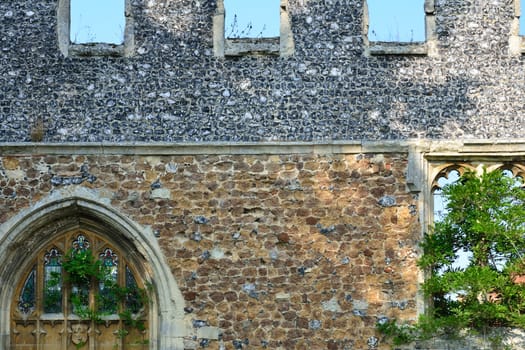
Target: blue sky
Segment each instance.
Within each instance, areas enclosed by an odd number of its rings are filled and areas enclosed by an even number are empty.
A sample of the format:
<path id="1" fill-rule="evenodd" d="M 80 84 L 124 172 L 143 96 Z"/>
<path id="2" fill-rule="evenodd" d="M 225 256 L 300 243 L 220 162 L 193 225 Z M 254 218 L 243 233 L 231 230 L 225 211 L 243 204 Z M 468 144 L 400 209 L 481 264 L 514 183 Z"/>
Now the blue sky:
<path id="1" fill-rule="evenodd" d="M 226 14 L 225 23 L 225 37 L 278 37 L 280 26 L 280 0 L 224 0 Z"/>
<path id="2" fill-rule="evenodd" d="M 424 0 L 367 0 L 369 15 L 369 31 L 368 36 L 370 41 L 383 41 L 410 42 L 425 41 L 425 25 Z"/>
<path id="3" fill-rule="evenodd" d="M 102 42 L 119 44 L 123 42 L 123 34 L 125 25 L 124 10 L 125 0 L 71 0 L 71 23 L 70 38 L 73 43 Z M 224 0 L 226 13 L 225 24 L 225 33 L 227 37 L 239 36 L 258 37 L 274 37 L 279 36 L 280 19 L 279 0 Z"/>
<path id="4" fill-rule="evenodd" d="M 125 24 L 124 9 L 125 0 L 71 0 L 71 41 L 75 43 L 100 42 L 114 43 L 118 44 L 122 43 Z M 370 16 L 370 39 L 379 41 L 386 40 L 412 41 L 424 40 L 424 31 L 423 0 L 368 0 Z M 280 17 L 279 8 L 280 0 L 224 0 L 226 14 L 225 23 L 225 36 L 230 37 L 279 37 Z"/>
<path id="5" fill-rule="evenodd" d="M 423 5 L 425 0 L 367 0 L 369 11 L 369 40 L 374 41 L 395 41 L 408 42 L 425 40 L 425 27 Z M 119 44 L 123 42 L 123 37 L 125 24 L 124 9 L 125 0 L 71 0 L 71 41 L 75 43 L 102 42 Z M 273 37 L 279 35 L 279 23 L 280 19 L 279 8 L 280 0 L 224 0 L 226 13 L 225 33 L 227 37 Z M 524 34 L 525 22 L 525 15 L 520 18 L 520 34 Z M 522 9 L 525 9 L 525 0 L 522 0 Z"/>
<path id="6" fill-rule="evenodd" d="M 71 14 L 70 21 L 70 38 L 71 42 L 79 44 L 83 43 L 96 42 L 112 43 L 119 44 L 123 43 L 125 23 L 124 10 L 125 0 L 71 0 L 70 5 Z"/>

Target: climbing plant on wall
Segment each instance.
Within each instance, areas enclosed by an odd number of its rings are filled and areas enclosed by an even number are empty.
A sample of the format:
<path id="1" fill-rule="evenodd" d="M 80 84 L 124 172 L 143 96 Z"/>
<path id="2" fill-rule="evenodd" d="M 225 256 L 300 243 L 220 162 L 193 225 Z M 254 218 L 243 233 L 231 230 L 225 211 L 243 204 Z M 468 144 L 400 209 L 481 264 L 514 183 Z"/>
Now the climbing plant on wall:
<path id="1" fill-rule="evenodd" d="M 121 286 L 117 283 L 115 273 L 110 265 L 104 264 L 103 260 L 95 258 L 93 252 L 89 249 L 79 250 L 71 250 L 64 260 L 62 266 L 67 273 L 66 280 L 72 285 L 71 302 L 73 308 L 73 312 L 84 319 L 91 319 L 95 321 L 100 321 L 103 316 L 118 312 L 118 305 L 122 304 L 125 310 L 118 314 L 124 320 L 127 325 L 131 325 L 133 318 L 133 314 L 139 313 L 144 306 L 148 301 L 147 289 L 138 288 L 133 279 L 133 283 L 128 282 L 126 286 Z M 89 290 L 92 283 L 98 284 L 99 288 L 95 296 L 97 306 L 96 310 L 89 307 Z M 144 330 L 143 321 L 132 323 L 134 327 Z"/>

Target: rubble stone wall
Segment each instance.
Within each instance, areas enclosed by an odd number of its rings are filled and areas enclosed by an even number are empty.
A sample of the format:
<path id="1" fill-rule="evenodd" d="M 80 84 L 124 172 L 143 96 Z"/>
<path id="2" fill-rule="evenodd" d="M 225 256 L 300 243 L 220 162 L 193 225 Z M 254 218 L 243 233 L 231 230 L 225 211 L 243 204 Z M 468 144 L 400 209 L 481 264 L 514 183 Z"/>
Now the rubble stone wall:
<path id="1" fill-rule="evenodd" d="M 376 322 L 383 317 L 415 319 L 417 310 L 418 271 L 415 265 L 417 241 L 420 235 L 417 197 L 408 192 L 404 179 L 407 168 L 407 155 L 403 153 L 315 154 L 193 155 L 72 155 L 59 152 L 51 155 L 29 154 L 5 154 L 0 160 L 0 222 L 5 222 L 15 214 L 29 208 L 54 192 L 66 187 L 84 187 L 110 199 L 111 206 L 134 221 L 153 230 L 168 264 L 184 297 L 186 316 L 197 338 L 187 337 L 186 348 L 200 347 L 202 343 L 216 350 L 222 344 L 228 350 L 240 345 L 250 349 L 356 349 L 377 348 L 380 338 L 375 329 Z M 220 330 L 220 339 L 206 339 L 208 333 L 204 329 Z"/>

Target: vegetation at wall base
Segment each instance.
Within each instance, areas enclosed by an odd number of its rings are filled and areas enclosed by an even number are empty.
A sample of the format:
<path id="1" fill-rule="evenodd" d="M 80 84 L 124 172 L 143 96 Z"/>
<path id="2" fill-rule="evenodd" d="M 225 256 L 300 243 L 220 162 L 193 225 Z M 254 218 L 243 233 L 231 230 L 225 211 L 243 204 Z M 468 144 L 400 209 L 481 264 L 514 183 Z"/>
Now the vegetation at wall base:
<path id="1" fill-rule="evenodd" d="M 429 311 L 413 324 L 400 324 L 393 319 L 377 323 L 378 330 L 392 339 L 393 345 L 398 345 L 438 337 L 460 337 L 465 335 L 488 334 L 496 327 L 525 328 L 525 191 L 520 178 L 511 178 L 499 170 L 489 172 L 484 170 L 481 176 L 469 170 L 463 174 L 458 181 L 443 188 L 443 195 L 446 200 L 446 214 L 442 221 L 436 222 L 432 232 L 425 235 L 421 245 L 424 250 L 418 265 L 428 273 L 421 288 L 430 305 Z M 462 264 L 458 264 L 458 258 L 461 254 L 466 261 Z M 492 339 L 494 346 L 500 348 L 498 339 Z"/>

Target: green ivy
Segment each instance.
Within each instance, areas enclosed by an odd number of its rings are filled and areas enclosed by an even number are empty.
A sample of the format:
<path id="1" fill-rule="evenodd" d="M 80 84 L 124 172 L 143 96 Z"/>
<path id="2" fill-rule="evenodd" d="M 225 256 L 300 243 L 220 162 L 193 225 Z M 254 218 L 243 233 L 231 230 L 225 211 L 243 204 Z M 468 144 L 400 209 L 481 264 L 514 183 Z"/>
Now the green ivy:
<path id="1" fill-rule="evenodd" d="M 121 286 L 112 278 L 110 268 L 106 266 L 99 260 L 95 258 L 91 250 L 87 249 L 85 250 L 73 250 L 69 252 L 62 265 L 66 273 L 65 281 L 71 284 L 72 290 L 70 300 L 74 313 L 82 319 L 89 320 L 99 323 L 103 323 L 103 316 L 113 314 L 118 312 L 118 305 L 124 305 L 124 310 L 118 314 L 124 325 L 130 328 L 134 328 L 141 332 L 146 330 L 145 321 L 137 319 L 137 314 L 142 310 L 136 305 L 139 304 L 143 307 L 149 302 L 148 291 L 147 289 L 135 287 L 131 288 Z M 90 308 L 89 303 L 89 291 L 92 283 L 103 286 L 102 290 L 98 289 L 95 298 L 96 304 L 94 308 Z M 118 331 L 119 337 L 125 337 L 129 333 L 125 328 Z M 131 299 L 135 301 L 128 307 L 127 302 Z"/>
<path id="2" fill-rule="evenodd" d="M 63 268 L 67 272 L 66 279 L 69 282 L 74 285 L 83 286 L 89 285 L 93 279 L 100 281 L 104 280 L 107 275 L 107 268 L 105 268 L 100 260 L 96 259 L 90 249 L 86 249 L 84 250 L 73 250 L 68 254 L 66 256 L 62 264 Z"/>
<path id="3" fill-rule="evenodd" d="M 423 253 L 418 263 L 427 273 L 427 277 L 422 285 L 422 289 L 431 306 L 429 312 L 413 324 L 399 324 L 394 320 L 388 321 L 378 324 L 377 328 L 387 336 L 391 337 L 395 345 L 441 336 L 449 337 L 464 334 L 487 334 L 494 327 L 510 327 L 525 328 L 525 284 L 516 283 L 516 278 L 525 274 L 525 191 L 519 178 L 510 178 L 498 170 L 490 172 L 485 171 L 479 176 L 473 172 L 465 172 L 456 183 L 445 186 L 442 193 L 447 202 L 446 214 L 442 221 L 436 223 L 432 231 L 425 235 L 421 244 Z M 461 251 L 469 251 L 472 255 L 466 267 L 459 268 L 452 266 Z"/>

